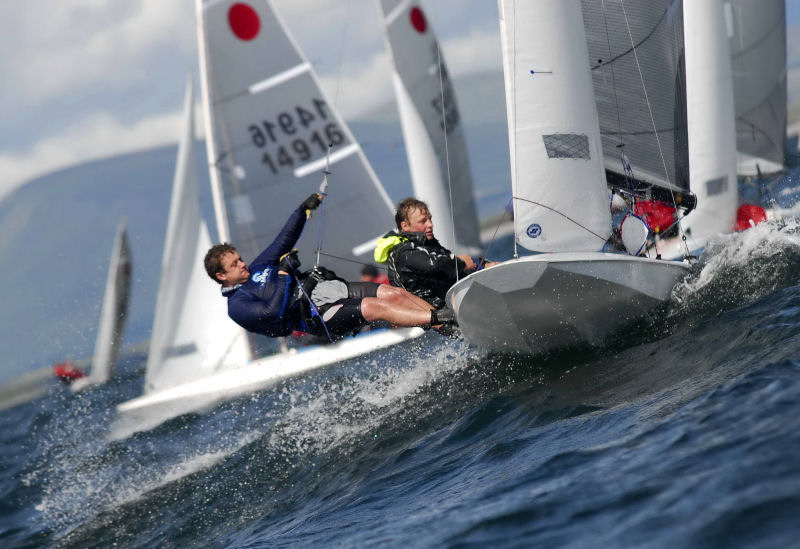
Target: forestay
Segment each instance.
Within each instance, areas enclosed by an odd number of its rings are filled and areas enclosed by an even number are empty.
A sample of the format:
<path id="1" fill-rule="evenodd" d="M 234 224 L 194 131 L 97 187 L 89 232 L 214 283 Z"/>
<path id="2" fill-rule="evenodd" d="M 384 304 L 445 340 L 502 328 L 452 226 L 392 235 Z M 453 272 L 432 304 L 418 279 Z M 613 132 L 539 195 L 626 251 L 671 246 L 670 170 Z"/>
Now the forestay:
<path id="1" fill-rule="evenodd" d="M 785 163 L 786 140 L 787 94 L 786 6 L 784 0 L 731 0 L 725 2 L 725 18 L 730 39 L 731 54 L 734 82 L 737 146 L 739 154 L 739 173 L 743 175 L 756 175 L 760 169 L 763 173 L 772 173 L 782 170 Z"/>
<path id="2" fill-rule="evenodd" d="M 611 227 L 608 196 L 604 174 L 599 132 L 579 2 L 575 0 L 552 0 L 536 2 L 504 0 L 500 4 L 500 16 L 512 174 L 516 238 L 521 245 L 533 251 L 547 252 L 600 250 L 610 235 Z M 565 33 L 555 30 L 568 28 L 573 32 Z"/>
<path id="3" fill-rule="evenodd" d="M 384 20 L 387 45 L 392 54 L 394 71 L 392 79 L 395 90 L 415 196 L 427 203 L 437 226 L 437 238 L 446 247 L 458 253 L 479 252 L 481 245 L 469 161 L 463 127 L 452 84 L 441 52 L 432 28 L 422 9 L 411 0 L 379 0 Z"/>
<path id="4" fill-rule="evenodd" d="M 203 259 L 211 244 L 208 228 L 202 219 L 199 204 L 196 165 L 194 154 L 193 97 L 190 81 L 187 91 L 184 112 L 184 126 L 178 153 L 152 333 L 145 376 L 145 392 L 149 393 L 173 387 L 228 368 L 244 365 L 251 357 L 245 332 L 227 317 L 226 301 L 220 294 L 220 289 L 205 273 Z"/>
<path id="5" fill-rule="evenodd" d="M 683 47 L 682 4 L 680 0 L 581 0 L 598 114 L 607 169 L 613 173 L 624 175 L 622 151 L 627 155 L 634 176 L 637 180 L 663 187 L 687 190 L 689 186 L 689 168 Z"/>
<path id="6" fill-rule="evenodd" d="M 220 237 L 237 245 L 244 259 L 249 262 L 275 237 L 294 208 L 320 186 L 329 144 L 333 146 L 330 157 L 330 193 L 315 219 L 324 221 L 323 263 L 345 277 L 355 277 L 360 271 L 357 261 L 365 261 L 354 249 L 364 254 L 373 249 L 367 244 L 382 234 L 393 219 L 393 206 L 352 135 L 323 93 L 313 70 L 268 2 L 244 2 L 233 0 L 197 0 L 201 65 L 206 116 L 207 144 Z M 314 253 L 320 234 L 315 225 L 308 225 L 298 245 L 304 265 L 309 268 L 315 263 Z"/>

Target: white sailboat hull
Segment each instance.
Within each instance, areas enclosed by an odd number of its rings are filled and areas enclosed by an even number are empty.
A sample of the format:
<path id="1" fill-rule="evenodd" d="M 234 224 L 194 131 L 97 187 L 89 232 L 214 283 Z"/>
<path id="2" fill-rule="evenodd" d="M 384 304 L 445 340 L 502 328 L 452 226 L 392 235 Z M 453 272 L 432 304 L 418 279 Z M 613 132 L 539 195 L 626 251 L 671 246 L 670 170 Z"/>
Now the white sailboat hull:
<path id="1" fill-rule="evenodd" d="M 165 421 L 184 414 L 204 412 L 222 403 L 252 392 L 267 389 L 286 379 L 303 375 L 339 362 L 389 347 L 420 336 L 426 332 L 420 328 L 398 328 L 364 333 L 354 338 L 347 338 L 332 345 L 307 347 L 278 354 L 253 361 L 238 368 L 232 368 L 213 375 L 203 376 L 194 381 L 151 393 L 123 403 L 117 406 L 117 417 L 110 436 L 115 439 L 123 438 L 135 432 L 149 430 Z"/>
<path id="2" fill-rule="evenodd" d="M 669 299 L 674 285 L 688 272 L 689 264 L 597 252 L 534 255 L 507 261 L 491 268 L 474 273 L 455 284 L 447 293 L 447 301 L 454 309 L 460 327 L 467 342 L 491 351 L 535 354 L 578 345 L 599 345 L 609 336 L 631 322 L 642 318 Z"/>

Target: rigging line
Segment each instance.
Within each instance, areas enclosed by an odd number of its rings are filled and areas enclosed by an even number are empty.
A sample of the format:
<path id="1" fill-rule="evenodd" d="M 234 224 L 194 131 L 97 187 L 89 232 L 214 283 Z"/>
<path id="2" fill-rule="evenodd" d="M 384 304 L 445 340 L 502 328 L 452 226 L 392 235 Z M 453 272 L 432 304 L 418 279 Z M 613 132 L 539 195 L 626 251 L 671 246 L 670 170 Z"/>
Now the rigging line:
<path id="1" fill-rule="evenodd" d="M 340 88 L 342 66 L 347 35 L 347 30 L 350 17 L 349 16 L 350 6 L 351 2 L 348 0 L 346 5 L 345 16 L 345 23 L 344 23 L 341 37 L 339 51 L 339 60 L 338 64 L 333 106 L 335 111 L 338 106 L 338 99 Z"/>
<path id="2" fill-rule="evenodd" d="M 605 243 L 608 239 L 598 234 L 561 212 L 553 208 L 541 203 L 531 200 L 515 196 L 513 196 L 512 199 L 530 203 L 540 207 L 544 208 L 557 214 L 563 217 L 577 226 L 596 237 Z"/>
<path id="3" fill-rule="evenodd" d="M 650 116 L 654 134 L 665 173 L 666 180 L 669 185 L 670 194 L 675 210 L 678 210 L 677 203 L 670 179 L 668 170 L 660 139 L 654 117 L 651 104 L 649 100 L 641 66 L 639 60 L 637 49 L 635 46 L 630 24 L 625 7 L 625 0 L 620 0 L 622 10 L 631 43 L 633 49 L 634 57 L 642 85 L 644 95 Z M 686 242 L 686 238 L 682 227 L 679 223 L 678 227 L 688 256 L 689 251 Z"/>
<path id="4" fill-rule="evenodd" d="M 447 137 L 449 129 L 447 125 L 447 119 L 445 111 L 445 102 L 442 65 L 442 58 L 439 40 L 435 38 L 437 57 L 437 61 L 440 89 L 442 124 L 444 134 L 445 156 L 445 162 L 447 169 L 447 177 L 451 223 L 452 241 L 454 245 L 457 243 L 456 236 L 453 202 L 453 198 L 449 157 L 448 138 Z M 438 28 L 438 2 L 434 2 L 434 17 Z M 458 261 L 454 261 L 454 265 L 456 282 L 459 280 L 458 267 Z"/>
<path id="5" fill-rule="evenodd" d="M 513 197 L 508 201 L 501 217 L 495 229 L 494 233 L 487 246 L 483 254 L 484 262 L 488 260 L 489 252 L 494 241 L 496 237 L 500 227 L 501 227 L 506 215 L 509 211 L 512 203 Z"/>
<path id="6" fill-rule="evenodd" d="M 669 173 L 659 136 L 658 131 L 647 90 L 638 56 L 637 50 L 635 46 L 630 24 L 625 7 L 625 0 L 620 0 L 620 2 L 633 51 L 635 61 L 642 86 L 655 137 L 665 174 L 666 179 L 671 188 L 672 184 L 669 177 Z M 673 204 L 677 211 L 677 204 L 672 190 L 670 187 L 670 192 L 673 200 Z"/>
<path id="7" fill-rule="evenodd" d="M 622 134 L 621 113 L 615 78 L 614 63 L 608 62 L 609 66 L 611 70 L 612 84 L 617 115 L 618 125 L 618 136 L 619 142 L 622 147 L 621 154 L 623 165 L 625 165 L 624 156 L 624 143 L 622 139 Z M 601 7 L 603 15 L 603 20 L 606 32 L 606 40 L 608 45 L 609 55 L 609 59 L 612 55 L 612 48 L 610 40 L 610 36 L 606 14 L 605 0 L 601 0 Z"/>
<path id="8" fill-rule="evenodd" d="M 518 178 L 518 169 L 516 159 L 518 150 L 517 145 L 518 140 L 516 135 L 517 121 L 516 92 L 516 2 L 512 4 L 513 35 L 512 40 L 513 47 L 511 49 L 512 62 L 510 66 L 512 89 L 513 129 L 514 127 L 514 156 L 512 180 L 512 211 L 514 206 L 513 201 L 515 197 L 513 196 L 514 188 L 513 184 Z M 518 246 L 517 229 L 516 225 L 518 221 L 517 216 L 513 216 L 514 224 L 514 231 L 515 235 L 513 241 L 514 250 L 513 255 L 514 259 L 519 259 Z M 506 30 L 509 26 L 506 22 Z"/>

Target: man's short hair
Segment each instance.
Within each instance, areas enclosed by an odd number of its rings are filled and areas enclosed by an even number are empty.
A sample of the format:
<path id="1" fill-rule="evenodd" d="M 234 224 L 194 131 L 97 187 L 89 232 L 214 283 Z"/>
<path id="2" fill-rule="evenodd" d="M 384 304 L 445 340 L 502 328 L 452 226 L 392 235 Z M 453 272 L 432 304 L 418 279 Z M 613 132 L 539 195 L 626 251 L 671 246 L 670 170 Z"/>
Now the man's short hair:
<path id="1" fill-rule="evenodd" d="M 228 243 L 221 243 L 211 247 L 206 254 L 204 260 L 204 266 L 207 273 L 211 279 L 220 284 L 223 282 L 216 278 L 216 274 L 224 272 L 221 261 L 222 256 L 228 253 L 234 253 L 237 251 L 235 247 Z"/>
<path id="2" fill-rule="evenodd" d="M 409 197 L 404 199 L 398 204 L 396 209 L 395 220 L 398 231 L 401 229 L 401 223 L 404 221 L 409 222 L 409 217 L 412 211 L 418 209 L 429 214 L 429 209 L 426 203 L 413 197 Z"/>

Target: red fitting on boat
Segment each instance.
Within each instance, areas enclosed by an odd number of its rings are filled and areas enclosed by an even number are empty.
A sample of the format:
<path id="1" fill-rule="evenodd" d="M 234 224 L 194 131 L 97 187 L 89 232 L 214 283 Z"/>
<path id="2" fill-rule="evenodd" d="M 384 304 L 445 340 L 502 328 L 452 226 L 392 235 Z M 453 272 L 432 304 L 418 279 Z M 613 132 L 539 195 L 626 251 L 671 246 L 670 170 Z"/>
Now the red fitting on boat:
<path id="1" fill-rule="evenodd" d="M 86 376 L 84 372 L 76 368 L 68 361 L 64 361 L 56 364 L 53 367 L 53 371 L 54 375 L 63 381 L 68 382 L 68 383 Z"/>
<path id="2" fill-rule="evenodd" d="M 735 228 L 736 231 L 743 231 L 750 228 L 767 219 L 766 211 L 763 207 L 752 204 L 742 204 L 737 211 L 737 218 Z"/>
<path id="3" fill-rule="evenodd" d="M 633 209 L 633 213 L 644 220 L 653 232 L 660 233 L 670 228 L 675 221 L 675 217 L 676 209 L 663 203 L 649 200 L 640 200 L 635 203 Z"/>

